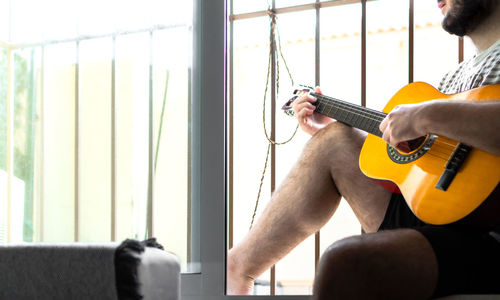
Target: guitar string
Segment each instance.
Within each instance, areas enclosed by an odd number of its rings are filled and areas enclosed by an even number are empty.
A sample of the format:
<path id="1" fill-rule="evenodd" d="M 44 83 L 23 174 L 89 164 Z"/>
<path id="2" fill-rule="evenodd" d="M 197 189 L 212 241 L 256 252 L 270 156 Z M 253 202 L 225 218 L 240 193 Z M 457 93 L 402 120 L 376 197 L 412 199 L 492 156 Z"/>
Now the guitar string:
<path id="1" fill-rule="evenodd" d="M 385 117 L 384 113 L 366 111 L 358 106 L 344 101 L 338 100 L 340 103 L 320 103 L 317 107 L 325 111 L 328 109 L 328 113 L 332 113 L 332 109 L 346 111 L 351 114 L 356 116 L 360 116 L 366 119 L 380 123 Z M 457 145 L 443 141 L 439 141 L 439 143 L 444 145 L 449 146 L 449 149 L 455 149 Z M 334 99 L 337 102 L 337 99 L 329 98 L 331 99 L 321 97 L 323 98 L 321 99 L 330 102 Z M 360 119 L 355 120 L 350 119 L 353 122 L 364 122 L 358 120 Z M 324 107 L 319 106 L 323 105 Z M 324 108 L 326 105 L 326 109 Z"/>
<path id="2" fill-rule="evenodd" d="M 276 37 L 277 35 L 278 52 L 282 59 L 293 85 L 293 80 L 292 76 L 282 52 L 280 38 L 276 20 L 277 18 L 276 14 L 269 6 L 268 13 L 270 20 L 271 31 L 270 38 L 270 48 L 268 64 L 268 69 L 266 79 L 266 84 L 264 96 L 263 115 L 263 121 L 265 136 L 269 143 L 268 146 L 264 168 L 261 178 L 256 202 L 250 226 L 250 230 L 252 228 L 256 214 L 258 206 L 263 183 L 267 167 L 271 145 L 271 144 L 278 145 L 282 145 L 288 143 L 293 139 L 297 132 L 299 125 L 297 125 L 291 137 L 287 140 L 283 142 L 277 142 L 271 139 L 268 134 L 267 131 L 265 119 L 265 105 L 268 89 L 271 65 L 271 60 L 273 53 L 272 48 L 273 42 L 276 46 Z M 382 112 L 375 111 L 368 108 L 361 109 L 353 104 L 337 99 L 318 94 L 314 96 L 330 101 L 335 101 L 339 104 L 337 109 L 342 109 L 345 111 L 349 111 L 354 114 L 379 123 L 385 118 L 386 114 Z M 277 75 L 277 81 L 276 85 L 278 94 L 279 88 L 279 58 L 276 63 Z M 453 145 L 440 141 L 436 144 L 440 144 L 439 143 L 455 147 L 457 145 Z M 444 160 L 448 160 L 447 159 L 428 152 L 429 155 L 432 155 Z M 336 108 L 332 103 L 329 109 Z M 344 105 L 344 108 L 341 108 L 340 105 Z M 356 113 L 352 112 L 357 109 Z M 272 34 L 274 31 L 275 35 Z"/>
<path id="3" fill-rule="evenodd" d="M 455 144 L 446 142 L 441 140 L 437 140 L 433 143 L 442 144 L 443 144 L 447 146 L 451 146 L 448 148 L 452 148 L 454 149 L 461 143 L 457 142 Z"/>
<path id="4" fill-rule="evenodd" d="M 434 141 L 434 142 L 430 149 L 428 150 L 430 151 L 432 150 L 433 152 L 444 155 L 444 156 L 449 158 L 453 153 L 454 149 L 450 149 L 449 147 L 443 147 L 440 142 L 436 141 Z"/>
<path id="5" fill-rule="evenodd" d="M 386 114 L 382 112 L 377 111 L 366 108 L 357 106 L 357 105 L 337 99 L 329 97 L 323 96 L 323 100 L 331 101 L 340 102 L 336 108 L 335 103 L 325 103 L 324 105 L 328 106 L 329 112 L 333 109 L 340 109 L 353 111 L 354 110 L 358 111 L 352 113 L 363 116 L 364 117 L 371 117 L 373 118 L 367 118 L 373 121 L 381 122 L 385 118 Z M 455 148 L 459 142 L 454 143 L 450 143 L 441 140 L 438 142 L 450 146 L 451 148 Z M 347 108 L 341 107 L 342 105 Z M 368 112 L 367 110 L 372 110 Z"/>
<path id="6" fill-rule="evenodd" d="M 446 161 L 447 161 L 455 149 L 457 145 L 438 140 L 436 140 L 431 147 L 432 152 L 426 152 L 430 155 Z M 352 114 L 358 116 L 362 116 L 372 121 L 376 121 L 380 122 L 381 120 L 375 116 L 374 118 L 370 118 L 366 117 L 363 113 L 353 112 L 348 108 L 341 107 L 337 106 L 332 108 L 339 110 L 348 111 Z M 376 129 L 369 125 L 367 127 L 371 127 L 371 131 Z M 366 126 L 358 125 L 359 129 Z M 332 107 L 327 107 L 330 108 L 330 112 Z M 354 121 L 350 123 L 355 123 Z M 369 129 L 365 131 L 369 131 Z M 350 120 L 353 121 L 355 120 Z"/>
<path id="7" fill-rule="evenodd" d="M 343 104 L 350 107 L 358 109 L 377 115 L 384 117 L 385 117 L 386 114 L 382 112 L 366 107 L 365 107 L 346 101 L 335 98 L 320 94 L 315 93 L 311 93 L 312 96 L 317 97 L 330 102 L 336 102 L 340 104 Z"/>
<path id="8" fill-rule="evenodd" d="M 328 97 L 320 96 L 319 99 L 323 101 L 328 105 L 334 106 L 336 105 L 350 108 L 354 110 L 368 114 L 374 117 L 381 118 L 385 118 L 386 114 L 384 113 L 375 111 L 371 109 L 347 102 L 343 101 L 333 98 Z"/>
<path id="9" fill-rule="evenodd" d="M 379 116 L 376 116 L 370 115 L 374 118 L 370 118 L 363 114 L 363 113 L 362 109 L 360 114 L 359 109 L 358 112 L 354 112 L 348 107 L 341 107 L 340 105 L 336 107 L 334 106 L 329 109 L 334 108 L 336 108 L 335 109 L 349 112 L 353 115 L 365 117 L 365 119 L 369 119 L 369 120 L 378 122 L 379 123 L 384 119 L 382 118 L 381 120 Z M 426 152 L 430 155 L 446 161 L 448 160 L 448 150 L 451 150 L 455 148 L 451 147 L 444 147 L 440 145 L 442 148 L 446 148 L 444 152 L 439 151 L 435 151 L 435 153 L 430 152 Z M 439 154 L 443 154 L 445 157 L 438 155 Z M 331 106 L 330 104 L 326 104 L 326 106 Z M 443 144 L 439 142 L 438 140 L 438 144 Z"/>
<path id="10" fill-rule="evenodd" d="M 345 101 L 331 97 L 326 96 L 319 94 L 313 94 L 313 96 L 320 98 L 320 99 L 328 101 L 328 102 L 339 103 L 339 105 L 344 105 L 353 109 L 364 112 L 368 114 L 371 114 L 377 117 L 380 117 L 385 118 L 386 114 L 382 112 L 377 111 L 370 108 L 364 107 Z"/>
<path id="11" fill-rule="evenodd" d="M 319 109 L 323 109 L 319 106 L 321 105 L 325 105 L 324 106 L 329 109 L 329 113 L 334 109 L 346 111 L 351 113 L 357 116 L 361 116 L 372 121 L 380 122 L 384 119 L 377 116 L 371 115 L 360 110 L 356 111 L 349 107 L 342 107 L 342 104 L 341 104 L 337 106 L 327 103 L 326 104 L 320 103 L 318 106 Z"/>

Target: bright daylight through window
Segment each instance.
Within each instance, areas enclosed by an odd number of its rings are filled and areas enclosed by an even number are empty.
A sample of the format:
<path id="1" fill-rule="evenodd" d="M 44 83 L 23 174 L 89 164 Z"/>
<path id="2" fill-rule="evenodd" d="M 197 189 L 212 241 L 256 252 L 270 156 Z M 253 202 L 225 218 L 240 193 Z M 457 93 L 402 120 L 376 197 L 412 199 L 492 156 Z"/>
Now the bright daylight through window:
<path id="1" fill-rule="evenodd" d="M 192 254 L 200 251 L 192 247 L 192 239 L 198 235 L 196 227 L 191 226 L 191 137 L 190 133 L 193 1 L 125 1 L 1 0 L 0 8 L 0 243 L 25 242 L 95 242 L 120 241 L 126 238 L 143 239 L 153 236 L 170 251 L 180 256 L 183 271 L 196 271 L 200 264 Z"/>
<path id="2" fill-rule="evenodd" d="M 279 186 L 297 159 L 309 136 L 299 131 L 292 141 L 283 145 L 271 146 L 271 153 L 266 156 L 269 143 L 264 132 L 264 124 L 269 136 L 273 135 L 278 143 L 286 141 L 293 133 L 297 125 L 296 120 L 285 115 L 279 109 L 290 97 L 292 90 L 291 74 L 295 84 L 320 85 L 324 94 L 380 110 L 399 89 L 411 81 L 424 81 L 437 86 L 440 74 L 444 74 L 459 61 L 459 40 L 441 30 L 441 16 L 435 1 L 391 0 L 354 1 L 262 0 L 258 1 L 232 0 L 230 4 L 229 70 L 230 74 L 229 104 L 229 196 L 228 249 L 242 241 L 248 231 L 255 211 L 257 220 L 271 197 L 272 191 Z M 347 236 L 361 233 L 361 227 L 349 206 L 343 200 L 335 215 L 319 233 L 308 238 L 270 270 L 256 280 L 253 292 L 257 294 L 311 294 L 316 262 L 325 249 L 335 241 Z M 276 18 L 277 40 L 274 71 L 269 74 L 271 14 L 266 10 L 273 5 Z M 438 42 L 448 56 L 436 56 L 434 46 Z M 273 99 L 272 90 L 273 85 L 279 94 Z M 471 54 L 466 44 L 465 56 Z M 266 79 L 270 80 L 266 96 Z"/>

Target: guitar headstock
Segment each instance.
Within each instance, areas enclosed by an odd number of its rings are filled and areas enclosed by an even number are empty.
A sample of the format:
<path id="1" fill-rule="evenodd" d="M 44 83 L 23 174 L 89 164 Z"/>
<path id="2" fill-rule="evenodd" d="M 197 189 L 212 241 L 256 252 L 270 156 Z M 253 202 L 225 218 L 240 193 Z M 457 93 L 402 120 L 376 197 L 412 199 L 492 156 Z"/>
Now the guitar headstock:
<path id="1" fill-rule="evenodd" d="M 293 117 L 294 116 L 294 112 L 292 107 L 292 103 L 296 100 L 299 95 L 299 93 L 309 93 L 315 90 L 314 89 L 314 88 L 304 85 L 298 85 L 295 89 L 294 87 L 293 96 L 281 107 L 285 114 L 286 114 Z"/>

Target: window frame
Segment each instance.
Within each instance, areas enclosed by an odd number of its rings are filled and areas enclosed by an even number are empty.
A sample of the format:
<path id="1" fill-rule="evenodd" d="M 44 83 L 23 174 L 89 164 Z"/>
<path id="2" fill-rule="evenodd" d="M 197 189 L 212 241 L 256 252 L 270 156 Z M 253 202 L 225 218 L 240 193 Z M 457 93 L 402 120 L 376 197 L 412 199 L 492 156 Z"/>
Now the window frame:
<path id="1" fill-rule="evenodd" d="M 226 227 L 227 197 L 227 121 L 227 27 L 228 23 L 227 0 L 214 0 L 210 1 L 194 0 L 192 96 L 192 169 L 193 203 L 199 203 L 198 207 L 192 207 L 193 220 L 199 220 L 199 224 L 192 224 L 200 227 L 200 239 L 193 238 L 193 249 L 200 249 L 199 258 L 201 265 L 201 272 L 194 274 L 181 274 L 181 299 L 249 299 L 254 296 L 227 296 L 225 292 L 226 288 L 226 267 L 227 245 Z M 307 294 L 302 296 L 277 296 L 281 299 L 311 299 Z M 262 299 L 267 299 L 274 296 L 258 296 Z"/>
<path id="2" fill-rule="evenodd" d="M 8 24 L 9 33 L 5 40 L 0 40 L 0 48 L 5 49 L 6 55 L 7 89 L 6 106 L 7 165 L 6 171 L 8 178 L 5 190 L 6 223 L 5 238 L 6 243 L 14 242 L 12 236 L 12 215 L 13 189 L 12 184 L 14 177 L 14 121 L 15 101 L 13 93 L 13 83 L 16 79 L 14 74 L 15 66 L 14 59 L 16 52 L 32 49 L 40 54 L 36 61 L 40 64 L 37 72 L 38 85 L 40 89 L 36 99 L 40 108 L 39 119 L 40 156 L 38 167 L 34 171 L 39 181 L 36 192 L 37 196 L 33 198 L 33 207 L 37 207 L 36 232 L 33 236 L 33 242 L 51 242 L 44 239 L 44 220 L 50 219 L 44 216 L 44 183 L 46 164 L 44 153 L 46 145 L 44 138 L 46 134 L 45 125 L 46 115 L 45 90 L 46 56 L 47 48 L 60 44 L 74 45 L 74 61 L 72 65 L 74 69 L 69 77 L 74 83 L 74 93 L 70 95 L 68 102 L 74 103 L 75 109 L 71 113 L 74 117 L 74 136 L 73 140 L 74 148 L 72 163 L 74 167 L 74 193 L 68 202 L 74 205 L 71 213 L 75 218 L 68 224 L 72 226 L 70 243 L 81 241 L 79 211 L 80 202 L 79 195 L 79 172 L 80 132 L 80 67 L 81 63 L 80 54 L 80 43 L 102 38 L 112 41 L 112 55 L 109 60 L 109 66 L 110 72 L 106 72 L 106 83 L 110 87 L 109 95 L 111 111 L 107 116 L 109 120 L 111 136 L 109 140 L 111 150 L 102 152 L 110 159 L 110 190 L 109 194 L 111 211 L 106 229 L 110 231 L 109 241 L 117 241 L 117 204 L 116 190 L 117 186 L 116 175 L 117 147 L 116 143 L 117 125 L 116 72 L 116 43 L 121 37 L 137 34 L 147 35 L 149 39 L 148 44 L 149 50 L 148 56 L 144 56 L 149 62 L 144 65 L 149 73 L 145 78 L 148 82 L 147 107 L 148 105 L 148 128 L 145 134 L 150 142 L 148 146 L 148 174 L 144 177 L 147 182 L 147 194 L 144 198 L 148 206 L 145 217 L 149 230 L 144 234 L 144 238 L 155 236 L 153 209 L 153 187 L 157 187 L 154 181 L 154 133 L 155 127 L 153 122 L 154 80 L 154 35 L 159 32 L 177 28 L 186 29 L 192 38 L 192 21 L 176 23 L 154 23 L 147 27 L 126 29 L 100 34 L 76 34 L 75 36 L 51 39 L 47 37 L 35 41 L 12 40 L 11 11 L 10 5 L 12 1 L 8 0 L 5 4 L 9 7 L 8 12 L 9 19 Z M 199 263 L 190 266 L 191 257 L 199 257 L 199 249 L 192 249 L 195 255 L 191 255 L 191 245 L 188 241 L 188 272 L 195 270 Z M 193 234 L 188 233 L 188 239 L 195 240 L 199 235 L 199 226 L 193 227 Z M 186 222 L 188 229 L 192 222 L 200 223 L 189 215 Z M 190 65 L 186 65 L 187 73 L 191 76 Z M 192 13 L 192 9 L 187 9 L 187 13 Z M 188 90 L 188 98 L 192 90 Z M 199 245 L 199 237 L 195 244 Z M 143 239 L 142 234 L 137 238 Z M 196 208 L 200 205 L 193 204 Z"/>
<path id="3" fill-rule="evenodd" d="M 360 24 L 361 26 L 361 54 L 360 58 L 361 62 L 361 86 L 360 95 L 361 101 L 360 105 L 366 106 L 367 94 L 367 26 L 366 22 L 367 16 L 367 2 L 373 0 L 351 0 L 329 1 L 311 0 L 308 4 L 279 8 L 274 7 L 275 0 L 267 1 L 273 4 L 274 11 L 278 14 L 308 9 L 309 10 L 316 10 L 316 44 L 320 38 L 320 12 L 321 8 L 326 7 L 354 3 L 360 3 L 362 7 Z M 415 31 L 415 0 L 406 0 L 408 7 L 408 55 L 407 68 L 408 66 L 407 82 L 410 83 L 414 82 Z M 228 181 L 228 195 L 226 195 L 229 204 L 225 208 L 228 213 L 225 218 L 228 225 L 225 229 L 228 235 L 227 245 L 232 246 L 232 229 L 231 225 L 232 219 L 232 174 L 229 168 L 228 173 L 224 175 Z M 238 19 L 247 19 L 267 15 L 267 11 L 259 11 L 233 14 L 229 6 L 234 0 L 227 0 L 229 15 L 226 13 L 225 18 L 229 24 Z M 228 76 L 230 82 L 232 79 L 232 36 L 232 28 L 226 29 L 229 36 L 227 62 L 229 65 Z M 226 164 L 232 161 L 231 145 L 232 141 L 232 120 L 230 116 L 227 122 L 227 132 L 228 136 L 226 140 L 229 144 Z M 320 80 L 320 68 L 319 64 L 320 56 L 320 48 L 316 46 L 315 52 L 316 59 L 315 80 L 315 84 L 319 86 Z M 457 38 L 457 42 L 458 62 L 462 62 L 464 58 L 464 43 L 462 38 Z M 232 92 L 232 86 L 228 86 L 228 91 L 225 110 L 231 109 L 233 97 Z M 308 299 L 311 297 L 303 294 L 303 296 L 277 296 L 285 299 Z M 316 261 L 318 261 L 320 254 L 316 246 L 315 253 Z M 271 294 L 273 294 L 272 288 L 275 283 L 271 272 Z M 317 233 L 315 239 L 316 245 L 319 244 L 319 233 Z M 238 296 L 233 299 L 245 298 L 249 296 Z M 275 295 L 263 296 L 259 295 L 259 297 L 276 297 Z M 274 166 L 272 166 L 270 172 L 274 173 Z M 270 185 L 274 185 L 273 178 Z M 273 98 L 270 103 L 275 103 Z M 275 122 L 272 118 L 271 122 Z"/>

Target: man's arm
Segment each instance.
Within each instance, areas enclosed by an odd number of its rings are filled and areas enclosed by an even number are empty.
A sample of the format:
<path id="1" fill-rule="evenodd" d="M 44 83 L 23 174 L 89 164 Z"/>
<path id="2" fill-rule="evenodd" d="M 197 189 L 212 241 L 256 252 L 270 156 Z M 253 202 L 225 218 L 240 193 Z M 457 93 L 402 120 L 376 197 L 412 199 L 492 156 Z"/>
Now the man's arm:
<path id="1" fill-rule="evenodd" d="M 500 100 L 494 101 L 470 102 L 472 101 L 444 101 L 437 100 L 417 104 L 397 106 L 381 123 L 380 129 L 383 133 L 383 139 L 391 145 L 396 146 L 402 142 L 414 139 L 427 134 L 432 133 L 465 143 L 474 147 L 487 151 L 496 155 L 500 155 Z"/>

